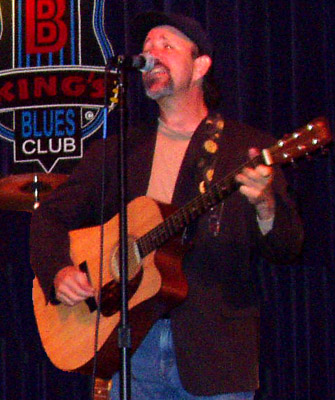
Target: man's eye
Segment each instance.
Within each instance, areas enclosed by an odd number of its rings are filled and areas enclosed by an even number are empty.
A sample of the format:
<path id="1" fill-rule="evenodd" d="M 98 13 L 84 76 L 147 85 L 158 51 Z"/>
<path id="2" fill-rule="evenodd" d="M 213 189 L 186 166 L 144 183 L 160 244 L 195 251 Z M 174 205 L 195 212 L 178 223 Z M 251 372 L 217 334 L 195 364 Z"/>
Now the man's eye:
<path id="1" fill-rule="evenodd" d="M 169 44 L 165 44 L 164 47 L 168 49 L 172 49 L 172 46 Z"/>

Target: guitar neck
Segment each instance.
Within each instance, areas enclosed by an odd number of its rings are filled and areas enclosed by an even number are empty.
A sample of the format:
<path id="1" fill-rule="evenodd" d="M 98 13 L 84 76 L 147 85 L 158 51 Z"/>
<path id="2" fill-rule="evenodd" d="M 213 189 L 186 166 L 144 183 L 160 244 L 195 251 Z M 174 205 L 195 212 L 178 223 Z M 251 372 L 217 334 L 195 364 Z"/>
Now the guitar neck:
<path id="1" fill-rule="evenodd" d="M 260 164 L 267 162 L 261 153 L 251 160 L 242 165 L 234 171 L 230 173 L 221 180 L 207 188 L 206 192 L 197 196 L 185 205 L 170 215 L 165 220 L 139 239 L 137 240 L 137 244 L 141 257 L 144 257 L 152 251 L 160 247 L 172 237 L 178 234 L 187 226 L 230 195 L 240 187 L 234 178 L 246 167 L 255 167 Z"/>
<path id="2" fill-rule="evenodd" d="M 286 135 L 273 146 L 262 150 L 261 154 L 248 161 L 230 173 L 224 178 L 206 189 L 206 192 L 197 196 L 183 207 L 173 213 L 160 224 L 139 239 L 137 243 L 141 258 L 145 256 L 162 245 L 175 235 L 179 233 L 188 225 L 221 201 L 237 190 L 239 186 L 235 179 L 236 175 L 240 173 L 246 167 L 255 167 L 262 163 L 268 165 L 289 163 L 304 155 L 322 148 L 331 141 L 331 134 L 328 122 L 326 118 L 320 117 L 315 119 L 291 135 Z"/>

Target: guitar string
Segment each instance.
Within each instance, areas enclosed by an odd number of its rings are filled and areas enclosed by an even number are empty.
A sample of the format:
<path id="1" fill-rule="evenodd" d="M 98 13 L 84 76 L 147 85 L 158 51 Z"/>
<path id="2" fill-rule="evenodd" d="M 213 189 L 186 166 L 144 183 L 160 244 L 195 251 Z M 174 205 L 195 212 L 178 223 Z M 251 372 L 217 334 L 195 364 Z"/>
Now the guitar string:
<path id="1" fill-rule="evenodd" d="M 248 161 L 230 173 L 223 179 L 211 186 L 208 191 L 203 194 L 198 195 L 183 207 L 172 214 L 154 228 L 137 240 L 137 244 L 139 248 L 145 250 L 145 254 L 140 254 L 143 258 L 157 247 L 161 245 L 174 234 L 175 234 L 191 222 L 201 214 L 201 207 L 203 207 L 204 211 L 208 210 L 216 201 L 216 197 L 218 197 L 219 201 L 223 199 L 224 193 L 227 189 L 227 183 L 231 182 L 234 177 L 246 167 L 259 165 L 262 158 L 261 154 Z M 176 231 L 169 233 L 165 227 L 170 225 L 174 227 Z M 211 201 L 207 201 L 212 194 L 215 194 Z M 175 226 L 176 221 L 181 223 L 181 226 Z M 198 212 L 194 217 L 192 212 Z"/>

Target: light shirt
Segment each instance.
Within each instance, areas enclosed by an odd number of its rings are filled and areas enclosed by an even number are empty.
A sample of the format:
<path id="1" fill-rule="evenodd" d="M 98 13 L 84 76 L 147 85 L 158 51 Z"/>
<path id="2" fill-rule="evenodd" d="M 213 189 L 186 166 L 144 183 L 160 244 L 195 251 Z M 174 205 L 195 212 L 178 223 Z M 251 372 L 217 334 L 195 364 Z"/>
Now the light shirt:
<path id="1" fill-rule="evenodd" d="M 164 133 L 159 129 L 157 136 L 152 169 L 147 194 L 147 196 L 164 203 L 171 204 L 172 198 L 181 164 L 190 141 L 191 135 L 184 136 L 179 134 Z"/>
<path id="2" fill-rule="evenodd" d="M 193 133 L 191 133 L 184 135 L 181 134 L 168 132 L 163 129 L 159 129 L 157 135 L 153 163 L 147 192 L 147 196 L 163 203 L 171 204 L 174 191 L 179 171 L 187 148 L 190 142 Z M 266 235 L 273 227 L 274 218 L 267 220 L 261 220 L 257 217 L 259 227 L 263 235 Z"/>

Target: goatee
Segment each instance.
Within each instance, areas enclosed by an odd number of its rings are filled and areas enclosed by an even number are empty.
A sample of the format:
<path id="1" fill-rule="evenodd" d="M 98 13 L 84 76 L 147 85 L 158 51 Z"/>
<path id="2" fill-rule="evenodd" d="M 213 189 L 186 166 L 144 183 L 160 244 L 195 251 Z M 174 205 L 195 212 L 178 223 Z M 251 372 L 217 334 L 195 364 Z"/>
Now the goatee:
<path id="1" fill-rule="evenodd" d="M 146 94 L 149 98 L 153 100 L 157 100 L 163 97 L 173 94 L 174 88 L 174 84 L 169 71 L 165 66 L 163 66 L 168 77 L 166 82 L 160 84 L 160 80 L 162 79 L 159 75 L 154 72 L 150 72 L 143 77 L 143 83 Z M 157 85 L 158 85 L 158 89 L 152 89 Z"/>

